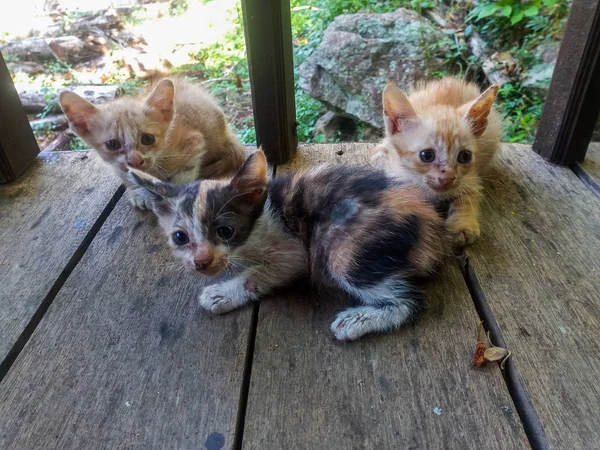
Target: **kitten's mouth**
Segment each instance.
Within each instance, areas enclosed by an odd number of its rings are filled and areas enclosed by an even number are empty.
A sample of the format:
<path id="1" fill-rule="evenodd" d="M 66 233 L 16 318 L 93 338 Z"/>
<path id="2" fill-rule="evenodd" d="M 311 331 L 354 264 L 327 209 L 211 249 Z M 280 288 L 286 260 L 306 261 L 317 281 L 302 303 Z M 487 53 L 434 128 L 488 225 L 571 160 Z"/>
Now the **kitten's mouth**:
<path id="1" fill-rule="evenodd" d="M 454 189 L 455 186 L 453 185 L 436 185 L 428 184 L 429 187 L 433 190 L 437 192 L 448 192 Z"/>

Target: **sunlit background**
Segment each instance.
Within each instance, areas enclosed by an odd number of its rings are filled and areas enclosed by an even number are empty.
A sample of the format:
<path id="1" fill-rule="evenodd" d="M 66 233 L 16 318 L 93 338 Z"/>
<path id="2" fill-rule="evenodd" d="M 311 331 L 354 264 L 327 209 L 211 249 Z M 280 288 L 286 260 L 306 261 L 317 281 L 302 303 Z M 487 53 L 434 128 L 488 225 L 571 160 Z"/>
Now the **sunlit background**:
<path id="1" fill-rule="evenodd" d="M 491 83 L 502 83 L 498 108 L 507 118 L 505 140 L 513 142 L 531 142 L 541 113 L 570 5 L 570 0 L 482 0 L 476 3 L 457 0 L 291 0 L 298 134 L 300 142 L 376 141 L 381 135 L 379 94 L 385 78 L 397 76 L 409 90 L 415 81 L 449 75 L 465 76 L 484 87 Z M 83 143 L 69 133 L 56 101 L 56 92 L 65 86 L 85 92 L 91 100 L 99 103 L 120 95 L 135 94 L 154 77 L 163 74 L 176 74 L 196 80 L 214 95 L 224 110 L 232 127 L 246 144 L 255 142 L 248 70 L 246 57 L 240 0 L 18 0 L 18 8 L 4 9 L 0 17 L 0 48 L 24 104 L 40 146 L 44 148 L 53 143 L 58 151 L 84 148 Z M 395 26 L 389 27 L 390 14 L 394 14 Z M 403 55 L 395 59 L 385 54 L 387 48 L 392 55 Z"/>

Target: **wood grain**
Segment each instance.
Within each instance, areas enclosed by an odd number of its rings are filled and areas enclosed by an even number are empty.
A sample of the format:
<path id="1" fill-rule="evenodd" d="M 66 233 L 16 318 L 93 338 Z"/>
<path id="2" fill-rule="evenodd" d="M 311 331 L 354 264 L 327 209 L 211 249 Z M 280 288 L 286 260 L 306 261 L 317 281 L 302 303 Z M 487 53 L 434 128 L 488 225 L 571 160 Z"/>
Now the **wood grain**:
<path id="1" fill-rule="evenodd" d="M 65 284 L 24 350 L 0 386 L 0 449 L 45 448 L 75 449 L 90 448 L 149 449 L 207 449 L 231 448 L 236 424 L 244 364 L 252 310 L 248 308 L 222 316 L 213 316 L 199 308 L 196 300 L 205 280 L 193 274 L 180 270 L 180 264 L 174 260 L 155 219 L 151 214 L 133 211 L 126 198 L 122 198 Z"/>
<path id="2" fill-rule="evenodd" d="M 24 176 L 13 182 L 0 187 L 0 311 L 0 362 L 5 358 L 92 226 L 116 191 L 120 183 L 96 158 L 86 152 L 66 152 L 64 153 L 39 155 Z"/>
<path id="3" fill-rule="evenodd" d="M 456 267 L 450 263 L 440 275 L 426 285 L 430 307 L 416 325 L 409 325 L 394 333 L 363 338 L 357 342 L 344 344 L 333 340 L 328 329 L 337 312 L 348 305 L 341 298 L 326 292 L 319 294 L 297 286 L 276 297 L 264 300 L 260 306 L 243 446 L 248 449 L 417 448 L 526 448 L 528 444 L 498 368 L 493 365 L 480 370 L 471 367 L 476 340 L 476 329 L 479 321 L 464 283 Z M 368 145 L 350 144 L 303 146 L 295 159 L 287 166 L 277 168 L 278 175 L 292 168 L 328 161 L 351 164 L 364 164 L 368 159 Z"/>
<path id="4" fill-rule="evenodd" d="M 545 430 L 551 448 L 585 449 L 598 447 L 600 440 L 600 411 L 598 407 L 600 400 L 600 257 L 600 202 L 569 169 L 555 166 L 546 162 L 524 145 L 504 146 L 496 173 L 492 175 L 487 187 L 488 195 L 483 210 L 482 237 L 469 252 L 479 280 L 514 358 L 523 381 Z"/>

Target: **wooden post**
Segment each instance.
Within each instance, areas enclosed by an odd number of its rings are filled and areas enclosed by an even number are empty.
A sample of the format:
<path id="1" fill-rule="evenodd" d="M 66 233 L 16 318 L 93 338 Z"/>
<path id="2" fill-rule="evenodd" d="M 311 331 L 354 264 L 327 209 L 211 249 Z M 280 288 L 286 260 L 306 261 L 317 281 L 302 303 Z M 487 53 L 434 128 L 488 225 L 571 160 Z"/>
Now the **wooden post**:
<path id="1" fill-rule="evenodd" d="M 568 20 L 548 94 L 533 146 L 535 151 L 551 162 L 562 165 L 569 165 L 584 158 L 597 119 L 600 112 L 600 0 L 574 0 Z"/>
<path id="2" fill-rule="evenodd" d="M 290 9 L 289 1 L 281 0 L 242 0 L 242 4 L 252 97 L 255 127 L 258 145 L 262 146 L 270 163 L 282 164 L 290 160 L 294 155 L 297 145 L 294 87 L 294 79 Z"/>
<path id="3" fill-rule="evenodd" d="M 40 151 L 7 67 L 3 58 L 0 53 L 0 184 L 13 180 L 23 172 L 35 158 Z"/>

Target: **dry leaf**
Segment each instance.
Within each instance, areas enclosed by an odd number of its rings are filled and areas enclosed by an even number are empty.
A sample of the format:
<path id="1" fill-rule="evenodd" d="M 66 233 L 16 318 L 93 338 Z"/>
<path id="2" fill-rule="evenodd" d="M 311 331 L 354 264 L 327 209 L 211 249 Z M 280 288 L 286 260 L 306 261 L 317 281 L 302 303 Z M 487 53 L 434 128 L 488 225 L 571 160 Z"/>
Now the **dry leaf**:
<path id="1" fill-rule="evenodd" d="M 487 348 L 485 342 L 487 338 L 486 337 L 485 331 L 483 327 L 483 323 L 481 321 L 478 327 L 477 338 L 477 343 L 475 351 L 473 358 L 473 366 L 479 368 L 483 366 L 486 362 L 484 357 L 484 353 Z"/>
<path id="2" fill-rule="evenodd" d="M 486 349 L 483 356 L 487 361 L 491 362 L 500 360 L 508 356 L 510 352 L 506 349 L 499 347 L 492 347 L 487 349 Z"/>
<path id="3" fill-rule="evenodd" d="M 486 348 L 484 342 L 478 340 L 473 359 L 473 366 L 477 367 L 478 368 L 482 367 L 486 362 L 484 355 Z"/>
<path id="4" fill-rule="evenodd" d="M 488 362 L 501 361 L 500 367 L 504 370 L 504 363 L 510 355 L 510 351 L 504 348 L 494 346 L 491 342 L 489 335 L 485 333 L 483 326 L 483 322 L 480 322 L 478 329 L 477 338 L 478 339 L 473 359 L 473 366 L 480 368 Z"/>

